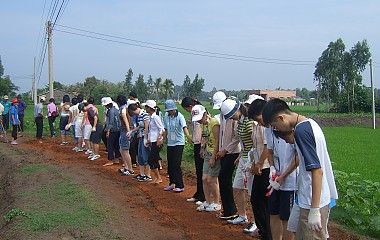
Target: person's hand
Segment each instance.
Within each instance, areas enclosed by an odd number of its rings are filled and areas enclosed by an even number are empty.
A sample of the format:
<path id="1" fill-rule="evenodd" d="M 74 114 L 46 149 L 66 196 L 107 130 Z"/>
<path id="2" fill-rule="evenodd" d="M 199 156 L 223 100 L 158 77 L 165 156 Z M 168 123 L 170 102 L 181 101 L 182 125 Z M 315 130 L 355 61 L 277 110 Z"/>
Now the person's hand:
<path id="1" fill-rule="evenodd" d="M 253 174 L 256 175 L 261 175 L 261 169 L 262 163 L 259 162 L 254 165 L 254 169 Z"/>
<path id="2" fill-rule="evenodd" d="M 270 166 L 269 180 L 270 178 L 273 182 L 276 176 L 276 170 L 274 166 Z"/>
<path id="3" fill-rule="evenodd" d="M 92 130 L 92 132 L 95 132 L 96 131 L 96 127 L 93 127 Z"/>
<path id="4" fill-rule="evenodd" d="M 283 175 L 279 175 L 281 176 L 276 176 L 278 177 L 274 180 L 277 181 L 280 185 L 284 185 L 283 184 L 285 181 L 285 179 Z"/>
<path id="5" fill-rule="evenodd" d="M 242 170 L 244 172 L 250 172 L 251 171 L 252 163 L 249 161 L 248 161 L 243 165 Z"/>
<path id="6" fill-rule="evenodd" d="M 109 138 L 110 132 L 111 131 L 107 131 L 106 134 L 106 138 Z"/>
<path id="7" fill-rule="evenodd" d="M 217 152 L 216 157 L 218 159 L 223 158 L 225 156 L 226 152 L 224 150 L 222 151 Z"/>
<path id="8" fill-rule="evenodd" d="M 321 218 L 320 209 L 318 208 L 311 208 L 309 212 L 308 219 L 309 228 L 313 231 L 317 231 L 318 232 L 322 230 Z"/>
<path id="9" fill-rule="evenodd" d="M 240 157 L 239 156 L 236 160 L 235 158 L 234 165 L 237 165 L 239 162 Z"/>
<path id="10" fill-rule="evenodd" d="M 209 161 L 209 167 L 214 168 L 216 164 L 216 162 L 215 158 L 211 158 Z"/>
<path id="11" fill-rule="evenodd" d="M 127 141 L 128 140 L 130 140 L 131 139 L 132 131 L 128 131 L 126 134 Z"/>
<path id="12" fill-rule="evenodd" d="M 193 142 L 191 136 L 187 136 L 187 139 L 188 143 L 192 144 Z"/>
<path id="13" fill-rule="evenodd" d="M 150 140 L 146 140 L 146 142 L 144 139 L 144 143 L 145 147 L 149 147 L 150 143 Z"/>

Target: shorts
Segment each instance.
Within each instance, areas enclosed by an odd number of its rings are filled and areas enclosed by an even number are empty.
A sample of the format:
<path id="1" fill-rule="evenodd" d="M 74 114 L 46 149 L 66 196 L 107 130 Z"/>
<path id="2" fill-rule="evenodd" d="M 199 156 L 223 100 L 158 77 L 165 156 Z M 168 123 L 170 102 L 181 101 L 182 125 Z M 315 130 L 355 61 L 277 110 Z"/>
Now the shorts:
<path id="1" fill-rule="evenodd" d="M 119 141 L 119 145 L 121 150 L 129 150 L 130 148 L 130 140 L 127 140 L 127 135 L 126 137 L 127 131 L 121 131 L 120 134 Z"/>
<path id="2" fill-rule="evenodd" d="M 144 136 L 142 136 L 139 138 L 138 153 L 138 163 L 140 166 L 144 166 L 148 164 L 148 160 L 150 152 L 150 147 L 145 147 L 144 144 Z"/>
<path id="3" fill-rule="evenodd" d="M 204 157 L 204 162 L 202 172 L 204 174 L 206 174 L 213 177 L 218 177 L 221 169 L 221 165 L 220 160 L 217 160 L 215 165 L 216 166 L 212 168 L 209 166 L 209 162 L 211 158 L 211 154 L 206 154 Z"/>
<path id="4" fill-rule="evenodd" d="M 99 144 L 101 141 L 103 129 L 102 125 L 98 124 L 96 127 L 96 131 L 92 132 L 91 131 L 90 139 L 88 140 L 94 144 Z"/>
<path id="5" fill-rule="evenodd" d="M 60 130 L 60 134 L 63 135 L 70 135 L 70 130 Z"/>
<path id="6" fill-rule="evenodd" d="M 159 162 L 158 164 L 159 157 L 160 159 L 159 153 L 160 149 L 157 145 L 157 142 L 152 142 L 151 144 L 151 148 L 148 160 L 148 164 L 150 165 L 150 169 L 156 169 L 160 167 Z"/>
<path id="7" fill-rule="evenodd" d="M 83 121 L 76 121 L 75 126 L 75 137 L 78 138 L 82 138 L 83 136 L 83 132 L 81 126 L 81 122 Z"/>
<path id="8" fill-rule="evenodd" d="M 328 204 L 320 209 L 321 216 L 322 230 L 318 232 L 313 230 L 309 229 L 308 221 L 309 209 L 306 209 L 300 208 L 300 215 L 297 230 L 296 236 L 296 240 L 307 239 L 313 239 L 320 240 L 318 239 L 324 240 L 328 238 L 327 225 L 330 209 Z"/>
<path id="9" fill-rule="evenodd" d="M 239 160 L 239 161 L 235 176 L 233 183 L 233 188 L 238 189 L 243 189 L 248 190 L 248 195 L 251 196 L 253 180 L 253 176 L 250 171 L 248 172 L 243 171 L 244 169 L 244 165 L 249 161 L 248 158 L 244 158 L 242 156 Z M 244 186 L 244 179 L 246 179 L 246 186 Z"/>
<path id="10" fill-rule="evenodd" d="M 290 214 L 292 207 L 293 209 L 294 197 L 294 191 L 273 190 L 269 198 L 269 211 L 270 215 L 279 215 L 281 221 L 288 221 L 289 219 Z"/>
<path id="11" fill-rule="evenodd" d="M 69 121 L 69 116 L 62 116 L 64 117 L 60 117 L 60 121 L 59 126 L 61 131 L 64 130 L 65 130 L 65 128 Z M 65 135 L 67 135 L 66 133 Z M 61 133 L 62 135 L 62 132 Z"/>
<path id="12" fill-rule="evenodd" d="M 91 135 L 92 130 L 92 126 L 90 124 L 88 125 L 84 125 L 83 130 L 83 137 L 85 140 L 89 140 Z"/>

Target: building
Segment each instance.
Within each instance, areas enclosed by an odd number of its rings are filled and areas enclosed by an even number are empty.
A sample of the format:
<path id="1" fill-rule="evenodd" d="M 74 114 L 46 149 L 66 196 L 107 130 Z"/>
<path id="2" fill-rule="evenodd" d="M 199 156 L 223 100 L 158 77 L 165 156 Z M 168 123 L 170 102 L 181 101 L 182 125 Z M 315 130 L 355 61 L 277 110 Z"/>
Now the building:
<path id="1" fill-rule="evenodd" d="M 274 98 L 287 99 L 295 99 L 296 97 L 296 90 L 247 90 L 247 96 L 251 95 L 252 94 L 260 95 L 262 97 L 267 101 Z"/>
<path id="2" fill-rule="evenodd" d="M 76 97 L 75 93 L 69 93 L 62 90 L 57 89 L 55 90 L 54 91 L 54 98 L 56 102 L 57 103 L 62 101 L 64 95 L 68 95 L 70 98 L 70 100 L 75 97 Z M 46 101 L 48 102 L 51 97 L 49 92 L 46 92 L 38 95 L 38 100 L 40 96 L 46 96 Z"/>

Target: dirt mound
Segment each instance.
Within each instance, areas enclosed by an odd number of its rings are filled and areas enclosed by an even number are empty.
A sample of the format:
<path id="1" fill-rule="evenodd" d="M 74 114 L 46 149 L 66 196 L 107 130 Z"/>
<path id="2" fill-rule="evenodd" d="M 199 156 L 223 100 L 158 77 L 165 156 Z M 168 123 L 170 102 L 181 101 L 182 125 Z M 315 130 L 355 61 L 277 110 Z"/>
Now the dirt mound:
<path id="1" fill-rule="evenodd" d="M 313 119 L 322 127 L 336 127 L 351 126 L 372 127 L 373 125 L 373 121 L 372 117 L 364 116 L 311 116 L 309 117 Z M 378 123 L 380 122 L 380 118 L 378 117 L 377 116 L 376 121 Z"/>

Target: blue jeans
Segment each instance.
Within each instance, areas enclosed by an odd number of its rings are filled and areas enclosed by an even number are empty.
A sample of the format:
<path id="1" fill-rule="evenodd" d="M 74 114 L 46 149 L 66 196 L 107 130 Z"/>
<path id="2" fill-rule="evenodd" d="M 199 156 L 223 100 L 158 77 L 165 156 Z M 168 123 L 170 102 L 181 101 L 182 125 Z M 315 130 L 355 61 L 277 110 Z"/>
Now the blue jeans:
<path id="1" fill-rule="evenodd" d="M 138 151 L 138 162 L 140 166 L 144 166 L 148 164 L 148 160 L 150 152 L 150 147 L 145 147 L 144 144 L 144 136 L 141 136 L 139 140 Z"/>

